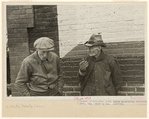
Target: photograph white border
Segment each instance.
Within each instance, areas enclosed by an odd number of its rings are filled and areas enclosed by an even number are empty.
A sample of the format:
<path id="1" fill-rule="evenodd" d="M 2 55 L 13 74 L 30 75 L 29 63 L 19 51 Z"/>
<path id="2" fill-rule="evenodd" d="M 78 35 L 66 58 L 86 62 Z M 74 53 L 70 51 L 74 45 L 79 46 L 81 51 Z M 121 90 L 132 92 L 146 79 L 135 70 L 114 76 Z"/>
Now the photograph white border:
<path id="1" fill-rule="evenodd" d="M 91 97 L 92 100 L 146 100 L 147 98 L 147 90 L 146 92 L 147 86 L 147 80 L 146 80 L 147 78 L 146 73 L 147 75 L 147 70 L 145 70 L 145 95 L 143 96 L 53 96 L 55 97 L 51 96 L 47 97 L 48 96 L 36 97 L 7 97 L 6 94 L 6 81 L 4 81 L 4 89 L 5 94 L 4 99 L 7 100 L 23 100 L 21 99 L 26 100 L 74 100 L 74 97 L 80 97 L 78 98 L 85 97 Z M 3 35 L 4 39 L 8 39 L 7 38 L 5 34 L 7 33 L 6 18 L 6 5 L 62 5 L 60 4 L 67 5 L 72 5 L 76 4 L 74 5 L 80 4 L 78 5 L 83 4 L 91 4 L 93 5 L 98 3 L 4 3 L 3 6 L 3 11 L 4 9 L 3 14 L 4 12 L 3 17 L 3 26 L 4 24 L 3 29 L 4 27 Z M 145 41 L 145 69 L 148 69 L 146 68 L 147 64 L 147 48 L 146 44 L 147 45 L 146 41 L 147 43 L 146 37 Z M 3 42 L 3 53 L 4 51 L 6 56 L 6 44 L 7 43 Z M 5 80 L 6 78 L 6 72 L 5 73 L 4 78 Z M 4 63 L 5 65 L 6 64 L 6 61 L 5 59 Z M 5 70 L 6 71 L 6 65 L 5 66 Z M 146 20 L 145 20 L 146 22 L 148 21 Z M 7 56 L 3 57 L 6 58 L 6 57 Z M 147 31 L 147 28 L 146 29 Z"/>
<path id="2" fill-rule="evenodd" d="M 17 103 L 17 100 L 23 100 L 24 103 L 27 103 L 29 99 L 30 100 L 34 100 L 37 102 L 36 100 L 42 101 L 49 100 L 50 105 L 51 103 L 51 101 L 50 100 L 54 97 L 50 97 L 50 99 L 46 98 L 48 97 L 42 97 L 42 99 L 39 97 L 38 96 L 35 100 L 34 98 L 34 97 L 5 97 L 3 93 L 1 93 L 2 101 L 4 103 L 3 106 L 4 107 L 8 105 L 10 105 L 10 103 Z M 148 95 L 147 94 L 148 90 L 147 92 L 147 81 L 148 73 L 147 75 L 148 67 L 148 61 L 147 56 L 148 58 L 147 52 L 148 50 L 147 45 L 149 45 L 146 37 L 145 50 L 145 80 L 145 87 L 146 93 L 145 91 L 145 96 L 131 96 L 134 97 L 142 97 L 146 99 L 147 99 Z M 138 107 L 137 105 L 133 106 L 128 106 L 128 108 L 125 107 L 121 105 L 122 106 L 111 106 L 108 108 L 112 107 L 113 110 L 117 109 L 118 113 L 119 111 L 119 109 L 126 111 L 127 110 L 130 116 L 131 114 L 129 113 L 134 113 L 129 111 L 129 109 L 133 109 L 137 110 L 138 108 L 141 109 L 137 112 L 141 113 L 143 113 L 145 111 L 146 114 L 146 110 L 144 110 L 144 106 L 140 106 Z M 1 67 L 2 72 L 1 79 L 2 84 L 2 88 L 0 88 L 0 91 L 5 93 L 3 89 L 6 89 L 6 85 L 2 82 L 4 82 L 4 76 L 7 76 L 4 73 L 6 68 L 5 66 L 5 69 L 2 69 Z M 6 52 L 6 50 L 4 50 L 4 46 L 3 46 L 1 50 L 1 57 L 2 55 L 1 62 L 1 66 L 4 66 L 4 62 L 3 60 L 7 57 L 2 57 L 5 55 L 2 53 Z M 130 99 L 130 96 L 121 96 L 123 97 L 117 96 L 117 100 L 125 100 Z M 107 106 L 100 106 L 101 108 L 99 109 L 101 109 L 100 113 L 102 115 L 97 117 L 103 118 L 102 112 L 105 111 L 105 107 L 104 109 L 102 108 Z M 127 115 L 119 114 L 121 115 L 115 116 L 115 114 L 111 114 L 111 117 L 128 117 Z M 1 32 L 2 39 L 3 41 L 4 37 L 4 34 L 3 27 L 1 27 L 2 29 L 2 34 Z M 79 116 L 75 116 L 75 114 L 72 114 L 72 117 L 84 117 L 83 114 Z M 33 3 L 27 3 L 27 5 L 33 5 Z M 13 111 L 8 109 L 7 110 L 3 109 L 2 111 L 4 112 L 3 110 L 8 111 Z M 137 118 L 135 119 L 139 119 L 141 117 L 139 116 L 135 117 Z M 71 97 L 69 96 L 66 100 L 69 98 L 74 98 L 73 96 Z M 132 115 L 133 119 L 137 114 L 136 112 L 135 116 Z M 10 117 L 11 113 L 10 115 L 9 113 L 7 117 L 11 118 Z M 14 109 L 14 111 L 12 113 L 16 111 L 16 113 L 19 112 Z M 105 119 L 105 117 L 110 117 L 106 115 L 105 114 L 104 118 Z M 6 118 L 6 113 L 4 116 L 4 114 L 0 117 L 5 116 Z M 73 101 L 75 106 L 76 103 L 75 102 L 77 101 Z M 64 107 L 68 107 L 67 105 L 71 103 L 66 103 L 68 104 Z M 111 97 L 107 98 L 110 99 L 112 100 L 112 97 Z M 76 0 L 76 2 L 81 2 L 78 0 Z M 2 43 L 1 46 L 4 45 L 3 42 L 0 43 Z M 68 117 L 66 116 L 60 116 L 61 117 Z M 5 25 L 1 22 L 2 25 L 1 26 Z M 58 97 L 59 99 L 64 100 L 59 97 Z M 91 117 L 94 117 L 91 113 L 90 115 L 92 115 Z M 39 1 L 41 0 L 36 0 L 36 2 Z M 148 33 L 149 30 L 145 31 Z M 109 2 L 114 2 L 110 0 Z M 147 111 L 147 115 L 149 112 L 149 111 Z M 30 1 L 25 1 L 28 2 L 32 2 Z M 53 117 L 53 115 L 49 116 L 52 117 Z M 46 116 L 41 116 L 44 117 L 48 117 Z M 85 0 L 85 2 L 87 1 L 89 0 Z M 46 1 L 44 2 L 48 2 L 50 1 Z M 35 4 L 39 4 L 41 3 L 37 3 Z M 85 105 L 84 110 L 86 107 Z M 59 2 L 61 0 L 57 1 Z M 80 109 L 82 107 L 81 105 Z M 98 107 L 100 107 L 99 106 L 95 106 Z M 123 109 L 127 108 L 126 109 L 126 110 Z M 144 114 L 143 118 L 145 116 Z M 60 117 L 58 116 L 56 116 L 56 117 Z M 104 1 L 99 1 L 102 2 Z M 138 1 L 141 2 L 143 1 Z M 148 22 L 147 25 L 148 27 Z M 56 100 L 58 99 L 53 99 Z M 26 110 L 25 108 L 24 111 Z M 38 109 L 37 111 L 39 112 Z M 62 115 L 64 114 L 59 114 Z M 89 115 L 89 114 L 85 114 L 88 115 Z M 22 116 L 25 117 L 27 116 Z M 129 119 L 131 118 L 126 118 Z M 68 0 L 67 2 L 69 2 Z M 118 2 L 120 2 L 119 0 Z M 134 2 L 133 0 L 132 2 Z M 57 4 L 59 4 L 58 2 Z M 4 52 L 2 52 L 3 50 Z M 81 95 L 80 97 L 82 97 Z M 91 109 L 93 109 L 92 107 Z M 83 111 L 82 113 L 84 113 Z M 2 20 L 3 22 L 3 19 Z M 104 97 L 103 98 L 104 100 Z M 67 111 L 67 108 L 66 109 Z M 77 114 L 77 111 L 76 112 Z M 148 115 L 147 116 L 148 118 Z"/>

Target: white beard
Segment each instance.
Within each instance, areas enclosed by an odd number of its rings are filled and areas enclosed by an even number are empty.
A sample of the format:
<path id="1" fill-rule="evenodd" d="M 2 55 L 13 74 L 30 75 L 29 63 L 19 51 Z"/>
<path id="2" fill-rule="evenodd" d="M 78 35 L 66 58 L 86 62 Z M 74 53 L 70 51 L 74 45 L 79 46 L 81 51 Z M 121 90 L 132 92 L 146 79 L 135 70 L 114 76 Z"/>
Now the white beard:
<path id="1" fill-rule="evenodd" d="M 97 52 L 89 52 L 89 56 L 91 56 L 92 58 L 92 56 L 96 57 L 97 55 L 101 53 L 101 50 L 96 51 L 98 50 L 95 51 Z"/>
<path id="2" fill-rule="evenodd" d="M 95 56 L 97 54 L 93 53 L 89 53 L 89 56 Z"/>

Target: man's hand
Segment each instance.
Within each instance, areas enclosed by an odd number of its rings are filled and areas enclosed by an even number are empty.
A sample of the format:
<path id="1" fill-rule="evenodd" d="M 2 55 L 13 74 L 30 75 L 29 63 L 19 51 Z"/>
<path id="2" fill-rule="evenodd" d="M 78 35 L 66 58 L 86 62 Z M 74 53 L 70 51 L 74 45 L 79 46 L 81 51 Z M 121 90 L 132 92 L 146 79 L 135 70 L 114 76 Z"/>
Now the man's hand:
<path id="1" fill-rule="evenodd" d="M 84 60 L 79 63 L 80 66 L 80 70 L 83 72 L 85 72 L 87 67 L 88 67 L 88 62 Z"/>

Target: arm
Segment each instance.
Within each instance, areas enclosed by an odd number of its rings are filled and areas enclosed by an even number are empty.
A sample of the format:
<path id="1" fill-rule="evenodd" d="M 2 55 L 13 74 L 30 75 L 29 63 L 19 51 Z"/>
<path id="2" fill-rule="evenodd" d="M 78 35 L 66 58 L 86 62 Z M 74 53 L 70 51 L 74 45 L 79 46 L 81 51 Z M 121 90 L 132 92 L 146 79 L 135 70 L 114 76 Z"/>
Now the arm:
<path id="1" fill-rule="evenodd" d="M 85 80 L 84 79 L 84 78 L 86 74 L 86 72 L 83 72 L 79 69 L 78 77 L 79 81 L 79 83 Z"/>
<path id="2" fill-rule="evenodd" d="M 31 70 L 29 65 L 27 61 L 24 60 L 22 63 L 20 70 L 19 70 L 15 84 L 16 84 L 16 88 L 18 91 L 19 92 L 20 92 L 22 96 L 30 96 L 29 90 L 27 86 L 28 81 L 29 83 L 29 78 L 31 74 Z"/>
<path id="3" fill-rule="evenodd" d="M 64 85 L 63 74 L 61 67 L 60 60 L 58 56 L 57 60 L 57 64 L 58 76 L 58 90 L 60 93 L 61 94 L 62 94 L 63 86 Z"/>
<path id="4" fill-rule="evenodd" d="M 114 85 L 116 90 L 116 95 L 119 90 L 121 88 L 123 79 L 122 80 L 121 72 L 119 64 L 117 60 L 114 60 L 111 67 L 112 78 L 113 82 Z"/>

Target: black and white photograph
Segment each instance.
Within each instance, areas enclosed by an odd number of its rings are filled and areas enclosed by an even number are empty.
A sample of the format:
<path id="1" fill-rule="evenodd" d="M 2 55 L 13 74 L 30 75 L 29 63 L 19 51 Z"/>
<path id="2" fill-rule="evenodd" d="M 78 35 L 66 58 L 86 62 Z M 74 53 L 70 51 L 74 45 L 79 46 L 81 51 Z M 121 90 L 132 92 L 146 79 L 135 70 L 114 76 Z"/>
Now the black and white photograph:
<path id="1" fill-rule="evenodd" d="M 146 57 L 147 23 L 147 2 L 98 2 L 96 3 L 34 3 L 27 4 L 19 3 L 5 3 L 3 22 L 3 26 L 5 29 L 3 32 L 4 39 L 3 43 L 5 52 L 6 72 L 3 81 L 4 88 L 3 94 L 5 98 L 10 99 L 17 98 L 26 99 L 36 99 L 40 98 L 41 100 L 46 98 L 59 100 L 63 99 L 78 100 L 92 99 L 99 100 L 103 98 L 103 100 L 108 99 L 123 100 L 127 98 L 132 99 L 145 99 L 147 94 L 146 89 Z"/>
<path id="2" fill-rule="evenodd" d="M 89 4 L 85 5 L 81 4 L 75 5 L 76 4 L 66 5 L 65 4 L 59 5 L 7 5 L 6 8 L 7 32 L 7 96 L 141 96 L 145 94 L 145 65 L 144 67 L 145 52 L 144 45 L 145 47 L 146 29 L 145 25 L 146 23 L 146 3 L 101 3 L 94 5 Z"/>

